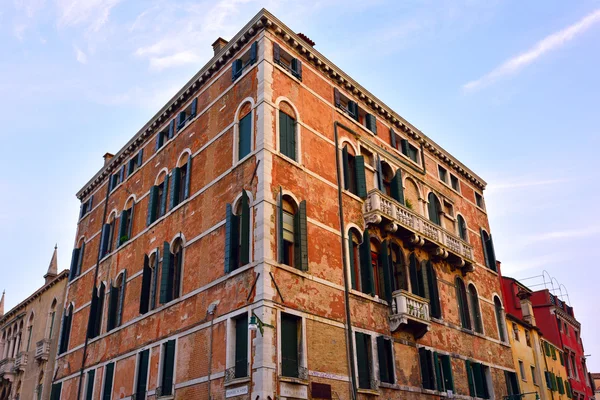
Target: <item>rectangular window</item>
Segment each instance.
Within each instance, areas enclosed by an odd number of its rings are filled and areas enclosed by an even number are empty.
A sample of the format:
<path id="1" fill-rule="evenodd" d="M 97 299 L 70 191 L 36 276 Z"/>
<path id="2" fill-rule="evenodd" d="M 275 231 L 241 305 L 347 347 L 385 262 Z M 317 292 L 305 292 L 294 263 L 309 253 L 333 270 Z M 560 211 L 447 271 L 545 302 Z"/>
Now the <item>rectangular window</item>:
<path id="1" fill-rule="evenodd" d="M 142 165 L 143 161 L 143 149 L 144 148 L 140 149 L 136 156 L 135 156 L 129 160 L 128 166 L 128 170 L 127 175 L 129 176 L 133 173 Z"/>
<path id="2" fill-rule="evenodd" d="M 197 98 L 194 98 L 193 100 L 184 110 L 180 111 L 177 117 L 177 131 L 181 130 L 185 127 L 188 122 L 195 118 L 197 110 Z"/>
<path id="3" fill-rule="evenodd" d="M 401 139 L 401 152 L 406 156 L 419 165 L 419 161 L 418 156 L 419 150 L 405 139 Z"/>
<path id="4" fill-rule="evenodd" d="M 294 215 L 286 211 L 283 211 L 283 263 L 290 266 L 294 266 Z"/>
<path id="5" fill-rule="evenodd" d="M 62 382 L 60 382 L 52 385 L 50 400 L 60 400 L 61 396 L 62 384 Z"/>
<path id="6" fill-rule="evenodd" d="M 505 378 L 508 391 L 509 399 L 518 399 L 522 398 L 522 396 L 518 396 L 520 393 L 520 389 L 517 376 L 514 372 L 505 371 Z"/>
<path id="7" fill-rule="evenodd" d="M 512 323 L 513 332 L 513 336 L 515 341 L 520 341 L 519 338 L 519 334 L 518 325 L 516 323 Z"/>
<path id="8" fill-rule="evenodd" d="M 530 369 L 531 369 L 532 381 L 536 386 L 540 384 L 537 382 L 536 371 L 536 370 L 534 366 L 531 366 Z"/>
<path id="9" fill-rule="evenodd" d="M 273 43 L 273 58 L 275 64 L 279 65 L 298 79 L 302 82 L 302 64 L 300 60 L 291 56 L 291 55 L 281 48 L 278 43 Z"/>
<path id="10" fill-rule="evenodd" d="M 85 399 L 88 400 L 93 400 L 94 386 L 95 374 L 95 370 L 91 370 L 87 372 Z"/>
<path id="11" fill-rule="evenodd" d="M 176 340 L 170 340 L 162 345 L 162 356 L 161 377 L 160 381 L 161 385 L 158 395 L 159 397 L 164 396 L 169 396 L 173 394 L 173 384 L 175 361 L 175 350 Z"/>
<path id="12" fill-rule="evenodd" d="M 362 110 L 359 110 L 358 104 L 344 95 L 336 88 L 334 88 L 334 98 L 335 106 L 341 110 L 345 113 L 351 118 L 360 123 L 360 114 Z"/>
<path id="13" fill-rule="evenodd" d="M 157 151 L 169 140 L 174 136 L 175 130 L 175 119 L 174 119 L 170 121 L 169 125 L 162 129 L 157 135 L 156 147 L 155 150 Z"/>
<path id="14" fill-rule="evenodd" d="M 105 366 L 104 371 L 104 382 L 103 389 L 102 400 L 112 400 L 112 394 L 114 374 L 114 367 L 115 365 L 113 361 Z"/>
<path id="15" fill-rule="evenodd" d="M 451 174 L 450 177 L 451 183 L 451 187 L 456 191 L 460 193 L 460 189 L 459 180 L 456 176 Z"/>
<path id="16" fill-rule="evenodd" d="M 441 392 L 454 391 L 454 387 L 451 360 L 450 356 L 431 351 L 424 348 L 419 348 L 419 359 L 421 371 L 422 384 L 424 389 L 435 390 Z"/>
<path id="17" fill-rule="evenodd" d="M 563 353 L 559 351 L 558 353 L 561 365 L 564 366 L 564 358 Z"/>
<path id="18" fill-rule="evenodd" d="M 483 199 L 482 195 L 476 192 L 475 193 L 476 205 L 481 208 L 484 208 Z"/>
<path id="19" fill-rule="evenodd" d="M 448 183 L 448 173 L 446 169 L 441 166 L 438 166 L 438 171 L 439 179 L 444 182 L 447 183 Z"/>
<path id="20" fill-rule="evenodd" d="M 242 378 L 248 376 L 248 314 L 244 314 L 234 319 L 235 327 L 235 357 L 234 374 L 235 378 Z"/>
<path id="21" fill-rule="evenodd" d="M 551 347 L 552 359 L 555 360 L 557 359 L 556 350 L 554 346 Z"/>
<path id="22" fill-rule="evenodd" d="M 526 344 L 528 347 L 532 347 L 531 340 L 530 332 L 527 330 L 525 330 L 525 334 Z"/>
<path id="23" fill-rule="evenodd" d="M 377 133 L 377 128 L 376 119 L 375 115 L 367 113 L 365 115 L 365 127 L 370 131 L 376 135 Z"/>
<path id="24" fill-rule="evenodd" d="M 253 42 L 250 49 L 239 58 L 233 61 L 232 66 L 232 82 L 239 78 L 242 74 L 244 69 L 251 65 L 255 64 L 257 60 L 257 42 Z"/>
<path id="25" fill-rule="evenodd" d="M 525 369 L 523 361 L 519 360 L 518 362 L 519 364 L 519 368 L 521 376 L 521 379 L 526 382 L 526 380 L 527 382 Z"/>
<path id="26" fill-rule="evenodd" d="M 371 336 L 359 332 L 355 332 L 356 350 L 356 355 L 358 374 L 358 378 L 359 388 L 364 389 L 373 389 L 371 382 L 372 367 L 371 358 Z"/>
<path id="27" fill-rule="evenodd" d="M 251 117 L 252 113 L 250 112 L 240 120 L 238 128 L 239 132 L 238 145 L 238 160 L 241 160 L 249 154 L 251 150 Z"/>
<path id="28" fill-rule="evenodd" d="M 87 201 L 81 204 L 80 214 L 80 218 L 82 218 L 90 212 L 91 212 L 93 205 L 93 194 Z"/>
<path id="29" fill-rule="evenodd" d="M 287 157 L 292 159 L 296 161 L 296 121 L 290 116 L 279 110 L 279 140 L 280 152 Z"/>
<path id="30" fill-rule="evenodd" d="M 147 387 L 148 370 L 149 360 L 149 348 L 139 353 L 137 365 L 136 388 L 135 395 L 136 393 L 136 398 L 145 399 Z"/>
<path id="31" fill-rule="evenodd" d="M 488 386 L 487 377 L 489 373 L 489 367 L 483 365 L 479 363 L 470 362 L 468 359 L 466 362 L 466 368 L 471 396 L 487 399 L 489 398 L 489 391 Z"/>
<path id="32" fill-rule="evenodd" d="M 281 318 L 281 372 L 282 376 L 286 377 L 301 378 L 306 379 L 305 374 L 300 374 L 301 370 L 300 361 L 300 353 L 302 333 L 301 322 L 301 318 L 290 314 L 282 313 Z"/>
<path id="33" fill-rule="evenodd" d="M 558 391 L 561 395 L 564 394 L 565 394 L 565 389 L 564 385 L 563 380 L 561 377 L 557 377 L 557 385 Z"/>
<path id="34" fill-rule="evenodd" d="M 383 382 L 393 384 L 395 381 L 394 367 L 393 346 L 393 341 L 388 338 L 381 336 L 377 336 L 377 346 L 379 367 L 380 377 L 380 381 Z"/>

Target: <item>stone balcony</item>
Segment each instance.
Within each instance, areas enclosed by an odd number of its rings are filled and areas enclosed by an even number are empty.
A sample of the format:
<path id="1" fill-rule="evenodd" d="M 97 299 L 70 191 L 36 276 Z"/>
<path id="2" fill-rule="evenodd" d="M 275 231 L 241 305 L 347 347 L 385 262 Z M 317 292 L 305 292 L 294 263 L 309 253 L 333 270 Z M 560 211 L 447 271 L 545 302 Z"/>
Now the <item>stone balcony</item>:
<path id="1" fill-rule="evenodd" d="M 422 247 L 435 257 L 446 260 L 453 267 L 460 268 L 465 272 L 473 272 L 474 259 L 472 246 L 454 234 L 433 223 L 426 218 L 416 213 L 380 191 L 376 189 L 369 192 L 364 207 L 364 218 L 366 223 L 372 225 L 379 225 L 387 231 L 395 234 L 408 241 L 411 245 Z"/>
<path id="2" fill-rule="evenodd" d="M 35 355 L 35 359 L 38 361 L 47 361 L 49 356 L 50 344 L 50 340 L 48 339 L 44 339 L 39 341 L 36 343 Z"/>
<path id="3" fill-rule="evenodd" d="M 14 366 L 15 370 L 24 372 L 27 365 L 28 359 L 28 354 L 25 352 L 20 352 L 15 359 Z"/>
<path id="4" fill-rule="evenodd" d="M 12 381 L 14 376 L 14 358 L 6 358 L 2 360 L 0 360 L 0 378 L 4 378 L 10 381 Z"/>
<path id="5" fill-rule="evenodd" d="M 418 296 L 404 290 L 398 290 L 392 293 L 393 298 L 392 303 L 392 311 L 390 317 L 390 327 L 392 332 L 397 330 L 401 327 L 409 331 L 412 331 L 417 339 L 422 337 L 430 330 L 431 320 L 429 309 L 429 300 Z"/>

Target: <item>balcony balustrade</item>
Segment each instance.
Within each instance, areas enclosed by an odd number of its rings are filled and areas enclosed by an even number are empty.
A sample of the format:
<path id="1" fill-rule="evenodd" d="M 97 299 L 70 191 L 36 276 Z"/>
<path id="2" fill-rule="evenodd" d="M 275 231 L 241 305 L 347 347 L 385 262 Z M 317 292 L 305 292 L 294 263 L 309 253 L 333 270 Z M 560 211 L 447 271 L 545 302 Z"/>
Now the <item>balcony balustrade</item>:
<path id="1" fill-rule="evenodd" d="M 12 381 L 12 378 L 14 374 L 14 358 L 6 358 L 2 360 L 0 360 L 0 377 L 2 377 Z"/>
<path id="2" fill-rule="evenodd" d="M 406 238 L 413 245 L 422 247 L 429 251 L 432 255 L 448 261 L 450 265 L 456 268 L 460 268 L 465 272 L 473 272 L 474 259 L 472 246 L 452 233 L 426 219 L 380 191 L 376 189 L 369 192 L 364 208 L 364 219 L 367 224 L 380 225 L 387 231 Z"/>
<path id="3" fill-rule="evenodd" d="M 420 338 L 430 329 L 431 323 L 431 319 L 429 309 L 429 300 L 415 295 L 404 290 L 398 290 L 393 293 L 392 308 L 391 314 L 389 318 L 392 331 L 396 331 L 402 326 L 408 330 L 413 331 L 416 338 Z"/>
<path id="4" fill-rule="evenodd" d="M 25 352 L 20 352 L 16 358 L 15 359 L 14 366 L 15 370 L 22 371 L 24 372 L 27 365 L 28 359 L 28 354 Z"/>
<path id="5" fill-rule="evenodd" d="M 48 360 L 49 353 L 50 347 L 50 340 L 48 339 L 44 339 L 42 340 L 41 340 L 36 343 L 35 358 L 36 360 L 40 361 L 44 360 L 44 361 Z"/>

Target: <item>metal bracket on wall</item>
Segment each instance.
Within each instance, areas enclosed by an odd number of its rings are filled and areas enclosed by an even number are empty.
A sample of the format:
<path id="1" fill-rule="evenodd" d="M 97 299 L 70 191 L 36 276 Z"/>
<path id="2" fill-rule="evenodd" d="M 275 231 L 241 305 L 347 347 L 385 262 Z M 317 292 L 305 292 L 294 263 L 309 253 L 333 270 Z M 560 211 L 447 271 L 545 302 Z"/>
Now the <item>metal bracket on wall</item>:
<path id="1" fill-rule="evenodd" d="M 280 291 L 272 273 L 273 272 L 269 272 L 271 279 L 280 297 L 282 302 L 285 303 L 285 301 Z"/>
<path id="2" fill-rule="evenodd" d="M 258 273 L 256 277 L 254 282 L 253 283 L 251 288 L 250 289 L 247 299 L 248 302 L 251 296 L 253 292 L 257 282 L 260 276 L 260 273 Z"/>

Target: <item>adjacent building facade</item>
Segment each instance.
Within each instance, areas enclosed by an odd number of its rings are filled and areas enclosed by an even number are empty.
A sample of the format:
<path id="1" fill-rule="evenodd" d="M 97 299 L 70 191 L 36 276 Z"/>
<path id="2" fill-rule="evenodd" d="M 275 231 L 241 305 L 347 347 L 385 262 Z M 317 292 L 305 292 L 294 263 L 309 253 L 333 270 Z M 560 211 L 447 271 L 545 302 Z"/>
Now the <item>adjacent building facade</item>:
<path id="1" fill-rule="evenodd" d="M 53 391 L 55 399 L 305 399 L 438 398 L 443 397 L 501 399 L 512 392 L 515 374 L 491 235 L 483 197 L 484 181 L 321 55 L 307 36 L 296 34 L 264 9 L 230 41 L 216 40 L 214 57 L 114 156 L 107 154 L 104 167 L 76 194 L 82 202 L 65 304 Z"/>
<path id="2" fill-rule="evenodd" d="M 57 251 L 55 247 L 48 271 L 44 276 L 45 284 L 25 300 L 4 314 L 2 306 L 5 294 L 0 302 L 0 400 L 34 399 L 38 400 L 50 398 L 61 316 L 68 274 L 67 270 L 57 273 Z"/>

